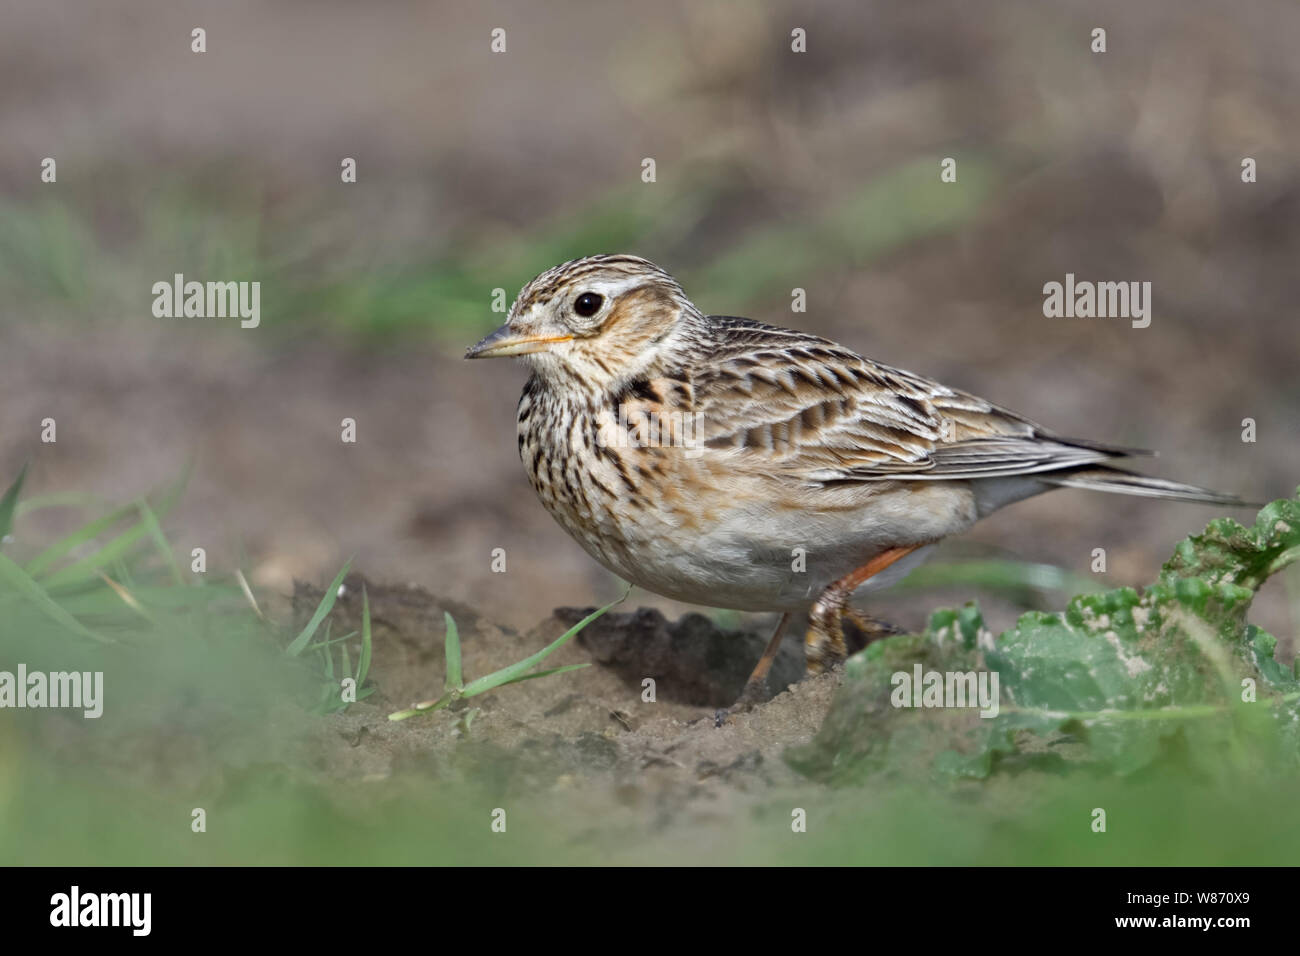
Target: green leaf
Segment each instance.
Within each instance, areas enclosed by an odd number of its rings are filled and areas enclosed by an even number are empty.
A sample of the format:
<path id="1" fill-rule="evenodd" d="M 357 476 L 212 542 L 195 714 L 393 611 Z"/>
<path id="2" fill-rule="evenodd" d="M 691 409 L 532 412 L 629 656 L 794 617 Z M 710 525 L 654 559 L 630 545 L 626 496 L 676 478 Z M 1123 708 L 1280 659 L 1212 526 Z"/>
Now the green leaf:
<path id="1" fill-rule="evenodd" d="M 598 609 L 583 619 L 542 650 L 516 663 L 473 681 L 462 689 L 461 696 L 470 697 L 517 680 L 523 674 L 565 644 L 591 622 L 600 617 L 624 599 L 620 599 Z"/>
<path id="2" fill-rule="evenodd" d="M 583 662 L 581 663 L 561 666 L 529 673 L 516 677 L 504 682 L 503 686 L 506 684 L 517 683 L 529 680 L 578 670 L 591 666 L 591 662 Z"/>
<path id="3" fill-rule="evenodd" d="M 19 502 L 14 513 L 16 518 L 51 508 L 64 507 L 83 509 L 104 510 L 108 505 L 95 496 L 78 492 L 60 492 L 47 495 L 26 498 Z"/>
<path id="4" fill-rule="evenodd" d="M 473 721 L 479 712 L 479 708 L 470 708 L 462 714 L 457 723 L 458 728 L 463 735 L 468 735 Z"/>
<path id="5" fill-rule="evenodd" d="M 146 501 L 142 499 L 137 503 L 145 528 L 153 539 L 158 550 L 169 570 L 175 583 L 182 586 L 186 583 L 182 571 L 171 546 L 162 530 L 160 522 L 156 514 Z"/>
<path id="6" fill-rule="evenodd" d="M 357 672 L 355 676 L 358 693 L 358 700 L 361 699 L 361 689 L 368 675 L 372 651 L 371 621 L 367 590 L 363 584 L 362 635 L 362 643 Z"/>
<path id="7" fill-rule="evenodd" d="M 18 475 L 0 499 L 0 542 L 12 533 L 14 513 L 18 498 L 28 470 L 28 464 L 25 463 L 20 470 Z"/>
<path id="8" fill-rule="evenodd" d="M 566 643 L 590 623 L 624 600 L 630 591 L 630 587 L 619 599 L 595 611 L 580 621 L 545 648 L 521 661 L 480 678 L 463 687 L 450 688 L 437 700 L 427 701 L 388 715 L 389 721 L 401 721 L 420 714 L 443 709 L 456 700 L 478 695 L 504 685 L 579 669 L 589 664 L 567 665 L 533 673 L 526 672 Z M 449 651 L 455 625 L 448 614 Z M 459 672 L 459 645 L 458 636 L 454 639 L 456 643 L 456 667 Z"/>
<path id="9" fill-rule="evenodd" d="M 103 643 L 112 643 L 108 639 L 92 632 L 56 603 L 44 589 L 21 567 L 4 555 L 0 553 L 0 584 L 6 585 L 33 603 L 47 616 L 72 633 Z"/>
<path id="10" fill-rule="evenodd" d="M 1073 598 L 1062 613 L 1024 613 L 1014 628 L 994 639 L 974 606 L 934 614 L 925 632 L 878 641 L 850 659 L 824 725 L 810 745 L 790 751 L 786 758 L 804 773 L 830 780 L 848 780 L 883 771 L 985 777 L 1002 766 L 1088 765 L 1111 773 L 1130 774 L 1163 760 L 1204 775 L 1232 774 L 1248 764 L 1267 767 L 1300 764 L 1300 682 L 1273 657 L 1276 639 L 1245 621 L 1252 597 L 1267 577 L 1294 561 L 1300 544 L 1300 499 L 1275 500 L 1261 510 L 1252 529 L 1228 519 L 1211 520 L 1204 533 L 1181 541 L 1157 582 L 1140 593 L 1129 587 Z M 908 693 L 919 670 L 922 676 L 967 674 L 998 680 L 997 715 L 983 719 L 973 707 L 914 707 Z M 1243 701 L 1243 687 L 1257 687 L 1258 699 Z"/>
<path id="11" fill-rule="evenodd" d="M 446 669 L 444 689 L 448 692 L 459 690 L 463 688 L 461 653 L 457 624 L 449 613 L 444 612 L 444 616 L 446 632 L 445 641 L 445 653 Z"/>
<path id="12" fill-rule="evenodd" d="M 296 657 L 302 653 L 322 622 L 330 612 L 338 596 L 339 588 L 350 568 L 351 558 L 343 566 L 325 592 L 312 617 L 285 650 L 285 656 Z"/>
<path id="13" fill-rule="evenodd" d="M 107 529 L 120 521 L 136 508 L 134 503 L 118 508 L 101 517 L 90 522 L 56 542 L 26 564 L 26 571 L 32 576 L 38 578 L 62 557 L 81 545 L 93 539 Z"/>
<path id="14" fill-rule="evenodd" d="M 148 532 L 148 528 L 143 521 L 109 541 L 96 551 L 54 572 L 44 579 L 44 585 L 51 590 L 77 583 L 90 576 L 98 569 L 128 554 Z M 138 507 L 137 501 L 132 507 Z"/>
<path id="15" fill-rule="evenodd" d="M 306 646 L 303 650 L 304 652 L 327 648 L 338 644 L 342 644 L 346 642 L 357 635 L 357 631 L 351 631 L 345 635 L 335 638 L 332 637 L 313 642 Z"/>
<path id="16" fill-rule="evenodd" d="M 128 554 L 140 539 L 150 531 L 144 509 L 150 508 L 146 499 L 138 499 L 85 526 L 58 542 L 27 565 L 27 572 L 38 579 L 60 558 L 71 552 L 75 548 L 91 540 L 135 510 L 143 516 L 141 522 L 104 545 L 98 550 L 54 572 L 43 580 L 44 587 L 51 590 L 91 578 L 96 570 Z M 156 526 L 159 517 L 167 514 L 176 503 L 188 479 L 188 470 L 160 493 L 157 507 L 149 510 Z"/>

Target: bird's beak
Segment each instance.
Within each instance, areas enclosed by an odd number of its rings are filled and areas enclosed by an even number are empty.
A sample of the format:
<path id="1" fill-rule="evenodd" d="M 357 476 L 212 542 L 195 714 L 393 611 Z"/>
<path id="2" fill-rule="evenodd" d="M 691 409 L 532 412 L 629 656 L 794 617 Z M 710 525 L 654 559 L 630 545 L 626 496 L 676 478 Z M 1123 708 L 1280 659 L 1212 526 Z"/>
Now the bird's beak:
<path id="1" fill-rule="evenodd" d="M 546 336 L 542 335 L 519 335 L 508 325 L 504 325 L 467 350 L 465 357 L 470 359 L 512 356 L 522 355 L 547 350 L 552 344 L 573 340 L 573 335 Z"/>

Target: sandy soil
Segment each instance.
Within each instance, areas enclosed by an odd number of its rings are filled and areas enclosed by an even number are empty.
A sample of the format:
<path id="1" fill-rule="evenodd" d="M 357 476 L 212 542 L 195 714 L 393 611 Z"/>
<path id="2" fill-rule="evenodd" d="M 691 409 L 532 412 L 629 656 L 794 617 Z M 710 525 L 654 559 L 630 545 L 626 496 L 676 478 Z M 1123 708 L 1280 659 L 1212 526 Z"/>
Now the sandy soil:
<path id="1" fill-rule="evenodd" d="M 289 765 L 318 768 L 338 779 L 382 781 L 410 772 L 432 773 L 444 783 L 489 785 L 500 800 L 524 797 L 555 809 L 566 820 L 587 818 L 599 844 L 615 851 L 672 826 L 674 841 L 687 841 L 719 813 L 735 816 L 786 791 L 794 794 L 823 789 L 800 776 L 782 758 L 787 747 L 807 742 L 820 726 L 838 678 L 832 674 L 803 680 L 797 641 L 787 642 L 773 675 L 774 698 L 747 711 L 719 712 L 719 705 L 733 701 L 765 639 L 765 634 L 721 631 L 696 614 L 671 625 L 656 612 L 610 612 L 547 660 L 546 667 L 597 661 L 582 670 L 512 685 L 461 702 L 452 709 L 392 723 L 387 714 L 441 694 L 445 672 L 443 610 L 457 619 L 466 681 L 517 661 L 554 639 L 590 609 L 563 609 L 525 634 L 492 622 L 466 606 L 415 588 L 378 586 L 355 575 L 348 578 L 334 613 L 337 628 L 358 628 L 362 584 L 370 598 L 374 645 L 371 676 L 379 692 L 324 722 L 289 715 L 284 757 Z M 294 603 L 298 620 L 306 620 L 320 598 L 320 590 L 300 584 Z M 653 679 L 653 701 L 642 682 Z"/>

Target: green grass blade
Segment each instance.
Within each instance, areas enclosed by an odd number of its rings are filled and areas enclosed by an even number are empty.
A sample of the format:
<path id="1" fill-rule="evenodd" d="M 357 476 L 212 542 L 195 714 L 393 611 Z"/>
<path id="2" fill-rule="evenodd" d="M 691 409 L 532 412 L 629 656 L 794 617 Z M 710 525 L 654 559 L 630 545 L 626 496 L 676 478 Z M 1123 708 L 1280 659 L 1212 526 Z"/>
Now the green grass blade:
<path id="1" fill-rule="evenodd" d="M 341 708 L 342 703 L 338 687 L 332 682 L 327 681 L 321 684 L 319 690 L 319 698 L 315 708 L 318 713 L 331 713 Z"/>
<path id="2" fill-rule="evenodd" d="M 130 587 L 135 587 L 135 582 L 129 566 L 123 558 L 119 557 L 113 561 L 114 572 L 122 583 Z M 102 568 L 101 568 L 96 570 L 96 575 L 101 577 L 105 574 Z"/>
<path id="3" fill-rule="evenodd" d="M 109 639 L 96 634 L 88 629 L 55 602 L 45 590 L 20 566 L 4 555 L 0 553 L 0 582 L 7 585 L 31 601 L 50 618 L 75 634 L 103 643 L 112 643 Z"/>
<path id="4" fill-rule="evenodd" d="M 131 552 L 148 531 L 143 520 L 126 531 L 109 541 L 96 551 L 54 572 L 43 579 L 44 586 L 50 590 L 80 582 L 104 566 L 118 560 Z M 131 508 L 135 508 L 138 503 L 134 503 Z"/>
<path id="5" fill-rule="evenodd" d="M 519 662 L 480 678 L 461 688 L 449 688 L 446 693 L 435 701 L 427 701 L 388 715 L 389 721 L 399 721 L 421 714 L 443 709 L 455 700 L 480 694 L 506 684 L 582 668 L 589 664 L 567 665 L 531 674 L 526 672 L 562 646 L 591 622 L 626 599 L 631 590 L 630 585 L 621 597 L 587 616 L 542 650 Z M 454 632 L 455 624 L 447 614 L 449 639 Z M 457 668 L 459 668 L 459 644 L 458 635 L 454 639 L 456 647 Z"/>
<path id="6" fill-rule="evenodd" d="M 622 601 L 623 597 L 598 609 L 579 622 L 542 650 L 514 664 L 477 679 L 464 687 L 461 692 L 461 696 L 470 697 L 514 681 L 566 643 L 586 626 Z"/>
<path id="7" fill-rule="evenodd" d="M 143 521 L 95 552 L 51 574 L 43 582 L 46 588 L 58 587 L 83 577 L 91 577 L 94 571 L 129 552 L 148 530 Z M 26 571 L 37 579 L 59 559 L 80 545 L 91 540 L 134 511 L 138 512 L 142 502 L 147 505 L 147 500 L 140 499 L 119 508 L 104 517 L 91 522 L 56 543 L 27 565 Z M 165 516 L 176 503 L 188 478 L 188 469 L 179 479 L 160 493 L 157 506 L 154 510 L 155 519 Z"/>
<path id="8" fill-rule="evenodd" d="M 90 522 L 56 542 L 31 561 L 25 567 L 27 573 L 34 577 L 39 577 L 59 559 L 81 545 L 95 538 L 108 528 L 122 520 L 134 509 L 134 503 L 120 507 L 101 517 Z"/>
<path id="9" fill-rule="evenodd" d="M 358 634 L 355 630 L 338 638 L 333 638 L 325 639 L 311 643 L 304 648 L 304 652 L 326 648 L 336 644 L 341 644 L 353 638 Z"/>
<path id="10" fill-rule="evenodd" d="M 350 568 L 351 560 L 350 558 L 340 570 L 331 584 L 327 589 L 313 615 L 304 628 L 285 650 L 286 656 L 295 657 L 301 654 L 324 619 L 329 613 L 337 599 L 339 587 Z"/>
<path id="11" fill-rule="evenodd" d="M 177 611 L 202 611 L 215 602 L 237 602 L 240 597 L 240 590 L 219 584 L 205 587 L 180 589 L 169 585 L 149 585 L 132 588 L 132 594 L 147 608 L 164 612 Z M 105 606 L 112 607 L 118 598 L 108 594 L 102 587 L 80 593 L 60 595 L 58 599 L 59 605 L 74 616 L 101 612 Z"/>
<path id="12" fill-rule="evenodd" d="M 367 678 L 370 665 L 372 648 L 371 623 L 367 592 L 363 584 L 362 635 L 362 642 L 356 677 L 356 682 L 358 690 L 358 700 L 360 700 L 360 689 Z"/>
<path id="13" fill-rule="evenodd" d="M 480 711 L 479 708 L 471 708 L 463 714 L 458 722 L 458 726 L 462 734 L 468 735 L 473 721 Z"/>
<path id="14" fill-rule="evenodd" d="M 150 624 L 157 624 L 156 619 L 139 600 L 128 586 L 116 581 L 101 570 L 97 574 L 122 603 Z"/>
<path id="15" fill-rule="evenodd" d="M 153 538 L 159 552 L 170 571 L 174 582 L 179 586 L 184 586 L 186 582 L 182 570 L 171 546 L 162 530 L 158 517 L 145 499 L 138 502 L 139 511 L 149 535 Z"/>
<path id="16" fill-rule="evenodd" d="M 0 499 L 0 542 L 12 532 L 15 507 L 28 470 L 28 464 L 24 463 L 17 477 Z"/>
<path id="17" fill-rule="evenodd" d="M 581 669 L 591 666 L 591 662 L 577 663 L 579 664 L 566 665 L 525 674 L 511 679 L 507 681 L 502 685 L 516 683 L 528 680 Z"/>
<path id="18" fill-rule="evenodd" d="M 27 498 L 19 502 L 15 510 L 15 517 L 21 517 L 39 511 L 51 508 L 67 508 L 90 509 L 101 511 L 110 506 L 105 501 L 93 495 L 79 492 L 59 492 L 47 495 Z"/>
<path id="19" fill-rule="evenodd" d="M 450 613 L 444 612 L 444 617 L 446 629 L 445 648 L 446 671 L 445 682 L 445 691 L 450 692 L 462 689 L 463 683 L 461 652 L 457 626 Z"/>

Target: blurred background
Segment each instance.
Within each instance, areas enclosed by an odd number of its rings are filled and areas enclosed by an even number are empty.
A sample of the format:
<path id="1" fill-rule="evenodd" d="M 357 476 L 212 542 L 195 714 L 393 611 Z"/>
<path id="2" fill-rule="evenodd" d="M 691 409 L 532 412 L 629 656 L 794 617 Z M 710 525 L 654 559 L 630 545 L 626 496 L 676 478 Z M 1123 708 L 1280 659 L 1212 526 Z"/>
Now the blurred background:
<path id="1" fill-rule="evenodd" d="M 1175 3 L 718 3 L 618 4 L 282 3 L 5 3 L 0 41 L 0 316 L 0 475 L 33 458 L 29 490 L 131 497 L 194 462 L 193 478 L 175 517 L 184 547 L 204 545 L 216 566 L 243 564 L 253 583 L 288 590 L 294 577 L 322 579 L 349 553 L 373 577 L 422 583 L 523 625 L 560 603 L 596 603 L 618 588 L 535 502 L 515 453 L 513 412 L 525 371 L 506 363 L 463 363 L 463 348 L 500 322 L 491 298 L 566 258 L 598 252 L 641 253 L 677 275 L 702 309 L 810 328 L 882 360 L 978 393 L 1067 434 L 1161 450 L 1154 472 L 1267 500 L 1295 489 L 1300 339 L 1300 124 L 1295 123 L 1300 9 L 1286 3 Z M 1197 507 L 1063 491 L 1000 514 L 959 544 L 1088 571 L 1093 547 L 1108 549 L 1107 585 L 1149 581 L 1175 541 L 1213 515 Z M 1155 308 L 1149 329 L 1118 320 L 1044 318 L 1042 286 L 1070 272 L 1081 279 L 1151 281 Z M 260 280 L 263 324 L 152 317 L 152 284 L 179 272 L 197 280 Z M 1269 593 L 1259 621 L 1285 638 L 1295 627 Z M 508 595 L 488 567 L 493 547 L 508 552 Z M 39 421 L 57 419 L 58 444 L 39 444 Z M 342 418 L 357 419 L 358 443 L 339 442 Z M 957 183 L 939 182 L 942 158 L 957 159 Z M 790 313 L 792 288 L 807 290 L 807 313 Z M 57 184 L 39 181 L 45 156 L 57 159 Z M 206 29 L 207 53 L 190 52 L 192 27 Z M 1241 182 L 1241 158 L 1257 160 L 1258 182 Z M 340 182 L 342 158 L 357 160 L 357 183 Z M 1107 29 L 1107 53 L 1090 52 L 1095 26 Z M 806 30 L 808 53 L 791 52 L 792 29 Z M 1240 441 L 1245 417 L 1258 422 L 1258 442 Z M 489 50 L 494 27 L 506 30 L 506 53 Z M 641 182 L 643 158 L 656 160 L 656 183 Z"/>
<path id="2" fill-rule="evenodd" d="M 212 570 L 243 569 L 255 588 L 289 595 L 295 578 L 326 582 L 348 556 L 371 580 L 416 583 L 522 629 L 562 604 L 594 605 L 619 594 L 619 584 L 563 533 L 535 500 L 516 455 L 514 408 L 526 374 L 517 364 L 463 362 L 463 349 L 502 321 L 491 301 L 563 259 L 605 251 L 643 254 L 676 275 L 701 309 L 816 330 L 883 362 L 913 370 L 1011 407 L 1063 434 L 1161 450 L 1149 471 L 1264 501 L 1291 494 L 1300 480 L 1295 423 L 1300 420 L 1300 122 L 1300 6 L 1276 2 L 894 2 L 441 3 L 1 1 L 0 34 L 0 486 L 30 460 L 27 493 L 125 502 L 194 468 L 167 527 L 179 555 L 204 546 Z M 1016 506 L 979 526 L 936 559 L 991 554 L 1057 565 L 1106 587 L 1150 582 L 1178 540 L 1219 510 L 1066 490 Z M 153 317 L 153 283 L 186 279 L 261 282 L 261 327 L 244 330 L 233 320 Z M 1152 282 L 1153 321 L 1044 318 L 1042 287 L 1065 278 Z M 1017 607 L 963 586 L 930 595 L 881 596 L 879 615 L 915 628 L 938 602 L 981 596 L 993 626 L 1009 626 Z M 1251 618 L 1278 636 L 1289 663 L 1297 624 L 1281 580 L 1264 589 Z M 27 516 L 18 542 L 50 540 L 85 519 L 53 507 Z M 637 591 L 633 600 L 679 614 L 684 608 Z M 506 549 L 508 574 L 490 574 L 491 549 Z M 1093 548 L 1107 549 L 1107 573 L 1090 574 Z M 40 443 L 43 418 L 57 420 L 58 443 Z M 357 444 L 340 442 L 341 419 L 356 419 Z M 57 160 L 57 183 L 40 182 L 43 158 Z M 939 181 L 943 158 L 956 159 L 956 183 Z M 791 314 L 793 288 L 806 289 L 807 312 Z M 357 182 L 340 181 L 343 158 L 356 159 Z M 206 30 L 206 53 L 191 52 L 192 28 Z M 1244 157 L 1257 161 L 1258 182 L 1242 183 Z M 1093 28 L 1106 29 L 1106 53 L 1091 52 Z M 806 30 L 807 53 L 791 52 L 793 29 Z M 1257 442 L 1242 443 L 1244 418 L 1257 422 Z M 656 181 L 642 182 L 643 159 L 655 159 Z M 496 28 L 505 29 L 505 53 L 489 49 Z"/>

